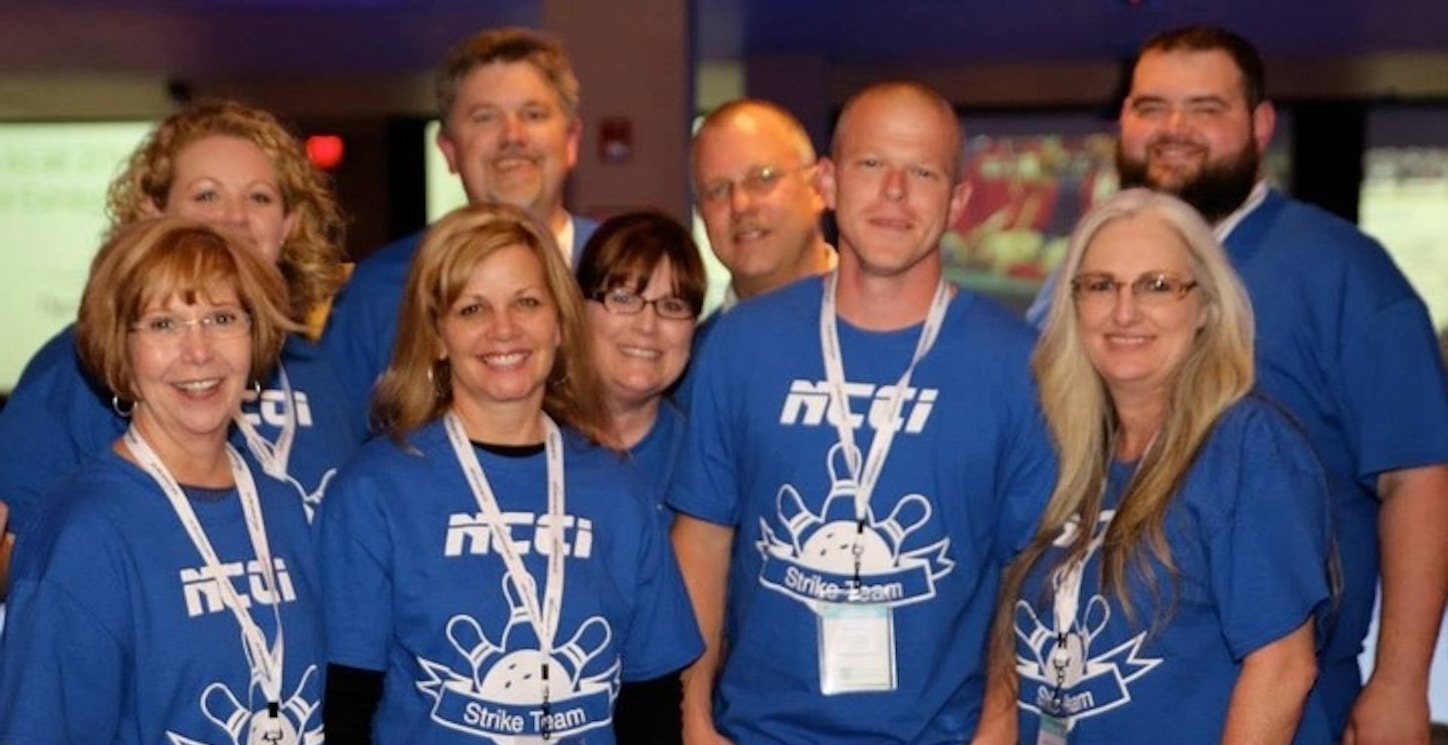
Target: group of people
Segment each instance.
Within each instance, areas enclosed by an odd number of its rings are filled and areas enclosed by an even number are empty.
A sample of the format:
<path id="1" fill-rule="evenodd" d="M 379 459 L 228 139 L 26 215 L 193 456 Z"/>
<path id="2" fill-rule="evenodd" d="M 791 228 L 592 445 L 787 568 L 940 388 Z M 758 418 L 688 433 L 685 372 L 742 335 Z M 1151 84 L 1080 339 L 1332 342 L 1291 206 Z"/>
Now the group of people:
<path id="1" fill-rule="evenodd" d="M 1425 308 L 1379 246 L 1347 224 L 1264 184 L 1259 162 L 1275 124 L 1257 51 L 1225 29 L 1188 26 L 1148 39 L 1133 67 L 1116 156 L 1124 188 L 1085 215 L 1028 322 L 944 278 L 939 240 L 965 208 L 960 125 L 948 100 L 914 81 L 872 84 L 846 101 L 824 158 L 787 109 L 751 98 L 719 106 L 702 121 L 690 152 L 695 205 L 731 282 L 725 305 L 704 320 L 705 270 L 688 230 L 663 212 L 637 211 L 596 223 L 566 211 L 562 185 L 579 152 L 578 81 L 556 40 L 522 29 L 485 30 L 454 47 L 437 76 L 439 145 L 471 203 L 362 261 L 342 286 L 340 209 L 297 142 L 271 115 L 235 102 L 195 105 L 164 120 L 133 157 L 109 193 L 110 234 L 93 263 L 76 323 L 36 355 L 0 416 L 0 491 L 16 538 L 0 657 L 0 742 L 507 743 L 1323 743 L 1427 745 L 1427 670 L 1448 590 L 1448 390 Z M 1379 580 L 1384 604 L 1376 669 L 1364 686 L 1355 664 Z M 337 292 L 319 344 L 306 339 L 304 319 Z M 828 209 L 838 230 L 832 247 L 820 224 Z"/>

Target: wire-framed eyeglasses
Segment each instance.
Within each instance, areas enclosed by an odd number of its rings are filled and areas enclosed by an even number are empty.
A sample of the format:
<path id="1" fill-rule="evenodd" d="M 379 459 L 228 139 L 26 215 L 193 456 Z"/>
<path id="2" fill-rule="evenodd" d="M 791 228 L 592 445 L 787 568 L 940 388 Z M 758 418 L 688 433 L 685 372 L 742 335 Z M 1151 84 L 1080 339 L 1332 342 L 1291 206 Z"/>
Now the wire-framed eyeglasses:
<path id="1" fill-rule="evenodd" d="M 1159 306 L 1178 301 L 1199 284 L 1195 281 L 1182 278 L 1168 272 L 1145 272 L 1129 283 L 1105 272 L 1090 272 L 1079 274 L 1070 281 L 1074 297 L 1078 304 L 1101 305 L 1116 302 L 1123 287 L 1129 287 L 1133 297 L 1138 303 L 1148 306 Z"/>
<path id="2" fill-rule="evenodd" d="M 196 327 L 207 339 L 231 339 L 246 335 L 251 329 L 251 315 L 240 308 L 219 308 L 193 318 L 185 318 L 177 314 L 166 312 L 147 313 L 129 327 L 128 331 L 143 338 L 164 343 L 174 343 L 179 341 L 191 327 Z"/>
<path id="3" fill-rule="evenodd" d="M 675 320 L 694 319 L 697 315 L 697 310 L 688 300 L 677 296 L 667 296 L 649 300 L 623 286 L 599 291 L 592 294 L 589 299 L 602 304 L 606 310 L 612 313 L 624 315 L 634 315 L 642 312 L 645 306 L 652 306 L 660 318 Z"/>
<path id="4" fill-rule="evenodd" d="M 743 189 L 745 193 L 757 198 L 765 197 L 772 193 L 784 176 L 814 167 L 814 162 L 794 167 L 758 166 L 748 171 L 742 178 L 737 180 L 719 179 L 704 184 L 698 194 L 699 200 L 705 204 L 721 204 L 729 202 L 736 187 Z"/>

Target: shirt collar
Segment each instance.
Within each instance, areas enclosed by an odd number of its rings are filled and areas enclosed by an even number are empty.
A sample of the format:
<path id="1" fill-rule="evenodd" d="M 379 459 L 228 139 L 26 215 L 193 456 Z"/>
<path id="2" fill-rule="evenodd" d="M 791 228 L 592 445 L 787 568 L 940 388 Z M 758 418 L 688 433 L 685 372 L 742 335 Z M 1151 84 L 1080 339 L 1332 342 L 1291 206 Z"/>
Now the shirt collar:
<path id="1" fill-rule="evenodd" d="M 574 221 L 571 213 L 563 226 L 554 236 L 565 261 L 570 266 L 572 265 L 573 249 L 575 233 Z"/>
<path id="2" fill-rule="evenodd" d="M 1258 180 L 1244 202 L 1235 210 L 1214 226 L 1213 231 L 1217 239 L 1221 242 L 1225 242 L 1233 230 L 1254 210 L 1263 202 L 1269 189 L 1265 180 Z"/>

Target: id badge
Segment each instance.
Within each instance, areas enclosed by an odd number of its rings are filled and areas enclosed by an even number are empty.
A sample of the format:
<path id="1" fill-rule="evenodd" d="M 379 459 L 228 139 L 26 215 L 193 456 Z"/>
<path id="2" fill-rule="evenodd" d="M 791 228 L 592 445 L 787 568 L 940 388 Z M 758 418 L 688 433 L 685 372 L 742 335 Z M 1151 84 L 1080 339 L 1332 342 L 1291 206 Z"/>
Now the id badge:
<path id="1" fill-rule="evenodd" d="M 1039 720 L 1038 734 L 1035 745 L 1067 745 L 1068 729 L 1065 720 L 1047 714 L 1041 713 Z"/>
<path id="2" fill-rule="evenodd" d="M 826 695 L 874 691 L 891 691 L 896 689 L 896 666 L 892 611 L 888 606 L 871 604 L 819 603 L 818 608 L 818 628 L 821 692 Z"/>

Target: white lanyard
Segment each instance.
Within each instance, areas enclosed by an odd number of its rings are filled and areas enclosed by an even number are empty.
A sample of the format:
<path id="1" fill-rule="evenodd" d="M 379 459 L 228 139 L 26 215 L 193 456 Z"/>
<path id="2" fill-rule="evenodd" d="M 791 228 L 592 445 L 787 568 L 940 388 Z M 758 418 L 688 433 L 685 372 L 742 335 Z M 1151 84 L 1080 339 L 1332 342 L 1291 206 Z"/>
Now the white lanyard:
<path id="1" fill-rule="evenodd" d="M 296 404 L 286 371 L 279 363 L 278 368 L 279 381 L 283 396 L 283 422 L 277 440 L 273 444 L 264 439 L 243 413 L 239 412 L 234 416 L 234 420 L 245 440 L 250 452 L 269 476 L 284 481 L 288 474 L 289 459 L 297 429 Z M 259 393 L 257 402 L 259 410 L 262 402 Z"/>
<path id="2" fill-rule="evenodd" d="M 939 280 L 933 300 L 924 322 L 911 362 L 895 385 L 887 403 L 887 416 L 876 428 L 869 452 L 862 467 L 854 441 L 836 317 L 836 291 L 838 271 L 834 271 L 825 276 L 823 298 L 820 316 L 820 338 L 831 405 L 837 416 L 835 424 L 851 475 L 857 486 L 855 494 L 855 517 L 861 526 L 866 519 L 872 492 L 891 447 L 914 369 L 932 348 L 940 331 L 950 298 L 950 287 L 943 277 Z"/>
<path id="3" fill-rule="evenodd" d="M 1104 519 L 1099 516 L 1090 527 L 1077 525 L 1080 530 L 1093 530 L 1093 535 L 1086 551 L 1081 557 L 1054 571 L 1051 578 L 1053 595 L 1053 613 L 1059 638 L 1068 631 L 1080 608 L 1080 595 L 1085 565 L 1093 553 L 1098 552 L 1105 539 L 1107 530 L 1115 513 L 1114 509 Z M 1137 473 L 1154 446 L 1160 433 L 1159 428 L 1149 441 L 1137 461 L 1132 473 L 1122 487 L 1122 496 L 1135 479 Z M 1112 459 L 1116 445 L 1116 438 L 1113 434 L 1107 446 L 1107 473 L 1101 490 L 1104 495 L 1109 485 Z"/>
<path id="4" fill-rule="evenodd" d="M 239 453 L 228 444 L 226 450 L 254 553 L 271 593 L 276 636 L 275 645 L 268 651 L 265 634 L 255 621 L 223 569 L 220 561 L 183 490 L 136 428 L 132 425 L 122 439 L 135 459 L 164 492 L 205 564 L 208 572 L 218 588 L 224 603 L 232 612 L 241 629 L 244 646 L 253 681 L 259 682 L 273 716 L 281 699 L 284 652 L 284 636 L 279 610 L 281 597 L 255 482 Z"/>
<path id="5" fill-rule="evenodd" d="M 1109 518 L 1103 522 L 1100 518 L 1089 528 L 1094 531 L 1099 529 L 1099 533 L 1092 539 L 1085 555 L 1054 571 L 1051 578 L 1053 595 L 1053 614 L 1055 621 L 1055 628 L 1059 640 L 1070 631 L 1080 607 L 1080 596 L 1085 564 L 1092 554 L 1100 548 L 1105 537 L 1106 529 L 1109 525 Z"/>
<path id="6" fill-rule="evenodd" d="M 464 472 L 477 503 L 489 526 L 493 545 L 502 556 L 507 574 L 522 598 L 525 611 L 540 641 L 540 651 L 546 660 L 551 656 L 559 619 L 564 586 L 564 555 L 563 530 L 565 499 L 563 477 L 562 436 L 556 424 L 545 414 L 540 414 L 545 430 L 545 449 L 547 466 L 548 526 L 549 541 L 545 595 L 540 606 L 536 581 L 525 566 L 506 530 L 502 512 L 460 419 L 455 412 L 449 411 L 444 417 L 446 430 L 458 461 Z"/>

